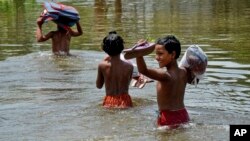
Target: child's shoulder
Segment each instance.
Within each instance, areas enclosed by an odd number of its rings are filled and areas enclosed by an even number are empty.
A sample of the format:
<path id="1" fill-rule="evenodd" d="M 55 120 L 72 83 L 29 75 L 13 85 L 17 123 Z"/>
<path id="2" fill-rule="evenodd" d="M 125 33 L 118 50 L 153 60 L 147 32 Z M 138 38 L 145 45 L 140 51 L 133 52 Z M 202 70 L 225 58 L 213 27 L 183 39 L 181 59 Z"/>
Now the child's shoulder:
<path id="1" fill-rule="evenodd" d="M 184 67 L 179 67 L 180 73 L 181 76 L 186 77 L 188 73 L 190 70 L 188 68 Z"/>
<path id="2" fill-rule="evenodd" d="M 106 67 L 110 66 L 110 61 L 105 59 L 103 60 L 98 64 L 99 68 L 106 68 Z"/>
<path id="3" fill-rule="evenodd" d="M 128 66 L 128 67 L 132 67 L 133 69 L 134 66 L 132 62 L 127 60 L 123 60 L 124 64 Z"/>
<path id="4" fill-rule="evenodd" d="M 125 64 L 125 65 L 133 67 L 133 62 L 130 60 L 126 60 L 123 55 L 122 53 L 120 56 L 121 61 Z"/>

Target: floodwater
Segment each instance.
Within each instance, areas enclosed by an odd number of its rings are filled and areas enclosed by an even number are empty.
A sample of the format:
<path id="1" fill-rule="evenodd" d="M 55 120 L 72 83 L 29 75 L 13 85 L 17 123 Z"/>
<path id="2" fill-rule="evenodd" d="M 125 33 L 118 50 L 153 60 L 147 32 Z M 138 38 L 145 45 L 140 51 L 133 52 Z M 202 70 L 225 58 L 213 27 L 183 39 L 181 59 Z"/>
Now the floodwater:
<path id="1" fill-rule="evenodd" d="M 250 124 L 250 48 L 250 42 L 249 38 L 250 30 L 250 2 L 246 0 L 237 1 L 233 0 L 111 0 L 57 0 L 63 3 L 72 5 L 78 9 L 81 17 L 80 22 L 84 31 L 83 36 L 72 39 L 71 52 L 74 56 L 66 57 L 56 57 L 51 54 L 50 41 L 43 43 L 37 43 L 34 36 L 36 26 L 35 22 L 42 10 L 42 0 L 0 0 L 0 85 L 0 140 L 5 141 L 30 140 L 45 141 L 70 141 L 104 141 L 130 140 L 143 141 L 164 141 L 168 140 L 175 141 L 222 141 L 229 140 L 229 124 Z M 155 83 L 148 84 L 142 89 L 130 87 L 130 92 L 135 107 L 125 110 L 104 109 L 101 105 L 106 90 L 95 88 L 97 65 L 105 55 L 100 49 L 100 45 L 103 38 L 110 30 L 116 30 L 124 38 L 126 48 L 131 47 L 139 38 L 155 39 L 170 34 L 176 35 L 182 43 L 182 50 L 181 57 L 188 46 L 192 44 L 198 44 L 206 53 L 209 59 L 207 71 L 204 78 L 197 86 L 188 85 L 186 89 L 185 104 L 191 117 L 191 123 L 182 129 L 168 131 L 157 129 L 155 125 L 157 105 L 156 98 Z M 148 67 L 159 67 L 154 59 L 154 53 L 145 57 Z M 54 23 L 50 22 L 44 25 L 44 32 L 55 29 Z"/>

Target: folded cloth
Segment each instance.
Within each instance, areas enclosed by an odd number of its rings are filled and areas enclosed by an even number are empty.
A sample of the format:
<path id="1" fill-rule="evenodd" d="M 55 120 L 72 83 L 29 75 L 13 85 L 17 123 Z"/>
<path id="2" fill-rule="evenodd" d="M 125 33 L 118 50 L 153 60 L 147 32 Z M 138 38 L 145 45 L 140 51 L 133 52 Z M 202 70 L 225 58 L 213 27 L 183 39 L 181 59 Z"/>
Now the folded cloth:
<path id="1" fill-rule="evenodd" d="M 106 95 L 103 102 L 103 106 L 107 108 L 128 108 L 133 106 L 132 101 L 132 100 L 129 94 L 119 94 L 115 95 Z"/>
<path id="2" fill-rule="evenodd" d="M 136 87 L 142 89 L 146 84 L 147 83 L 153 82 L 153 80 L 141 74 L 140 73 L 138 77 L 133 77 L 132 81 L 131 82 L 131 86 Z"/>
<path id="3" fill-rule="evenodd" d="M 134 66 L 133 71 L 131 85 L 132 87 L 136 87 L 142 89 L 146 84 L 147 83 L 153 82 L 153 80 L 147 77 L 140 73 L 139 72 L 137 67 L 133 62 L 133 68 Z"/>
<path id="4" fill-rule="evenodd" d="M 44 21 L 51 21 L 49 20 L 56 22 L 54 23 L 60 24 L 66 26 L 70 26 L 70 27 L 74 25 L 74 24 L 80 20 L 80 17 L 78 12 L 74 7 L 61 4 L 61 3 L 48 2 L 44 2 L 43 6 L 44 8 L 44 9 L 41 15 L 42 16 Z"/>

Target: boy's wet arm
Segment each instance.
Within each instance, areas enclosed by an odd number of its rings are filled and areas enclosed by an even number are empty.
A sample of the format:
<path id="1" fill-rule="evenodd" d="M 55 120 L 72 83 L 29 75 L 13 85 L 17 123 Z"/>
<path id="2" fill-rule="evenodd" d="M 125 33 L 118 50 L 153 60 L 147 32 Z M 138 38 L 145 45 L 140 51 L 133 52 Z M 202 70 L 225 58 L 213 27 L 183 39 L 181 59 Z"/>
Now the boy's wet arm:
<path id="1" fill-rule="evenodd" d="M 68 30 L 70 31 L 72 36 L 79 36 L 83 34 L 82 28 L 79 22 L 76 23 L 77 29 L 77 31 L 73 31 L 72 29 Z"/>
<path id="2" fill-rule="evenodd" d="M 36 30 L 36 38 L 37 42 L 43 41 L 42 40 L 42 35 L 43 37 L 41 26 L 38 25 L 37 29 Z"/>
<path id="3" fill-rule="evenodd" d="M 36 32 L 36 36 L 37 42 L 41 42 L 46 41 L 52 37 L 53 36 L 53 32 L 52 31 L 45 35 L 43 35 L 42 30 L 42 29 L 38 27 Z"/>
<path id="4" fill-rule="evenodd" d="M 143 57 L 137 57 L 136 59 L 138 70 L 139 72 L 148 77 L 152 79 L 161 81 L 166 80 L 170 77 L 169 76 L 167 72 L 161 69 L 155 69 L 147 68 L 146 64 Z"/>
<path id="5" fill-rule="evenodd" d="M 101 70 L 101 66 L 99 64 L 97 74 L 96 84 L 96 87 L 100 89 L 103 87 L 104 81 L 104 77 Z"/>
<path id="6" fill-rule="evenodd" d="M 136 57 L 136 61 L 138 70 L 139 72 L 145 75 L 147 72 L 147 66 L 144 60 L 143 56 L 139 56 L 141 57 Z"/>
<path id="7" fill-rule="evenodd" d="M 169 80 L 170 77 L 169 72 L 168 74 L 165 70 L 153 68 L 152 69 L 148 69 L 147 74 L 143 74 L 150 78 L 154 80 L 160 81 L 164 81 Z"/>

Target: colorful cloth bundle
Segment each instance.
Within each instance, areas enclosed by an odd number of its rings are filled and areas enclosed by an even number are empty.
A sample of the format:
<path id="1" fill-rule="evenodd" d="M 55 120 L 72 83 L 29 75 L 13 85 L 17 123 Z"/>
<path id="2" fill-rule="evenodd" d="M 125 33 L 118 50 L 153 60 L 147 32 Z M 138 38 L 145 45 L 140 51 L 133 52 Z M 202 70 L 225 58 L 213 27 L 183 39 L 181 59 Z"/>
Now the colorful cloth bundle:
<path id="1" fill-rule="evenodd" d="M 75 8 L 71 6 L 67 6 L 60 3 L 48 2 L 44 2 L 43 6 L 44 8 L 44 10 L 41 15 L 44 19 L 45 22 L 50 20 L 53 21 L 58 24 L 65 26 L 70 26 L 76 25 L 74 24 L 80 20 L 80 17 L 78 12 Z"/>

